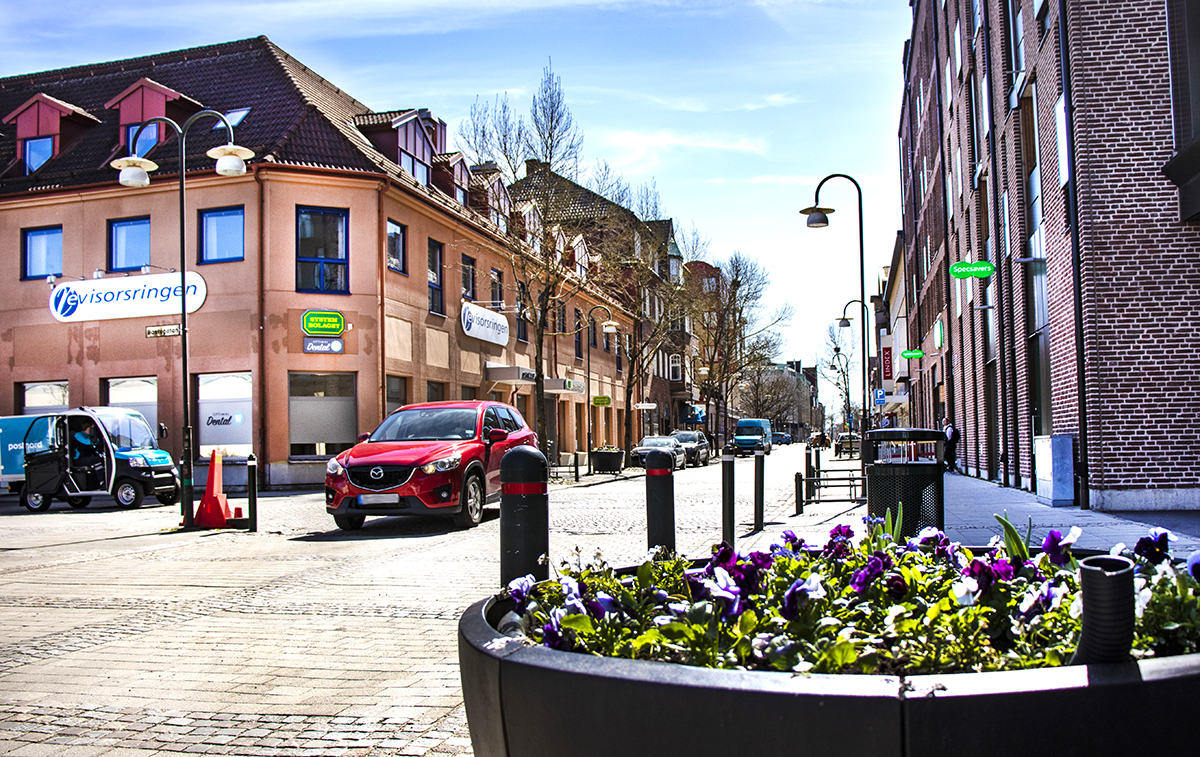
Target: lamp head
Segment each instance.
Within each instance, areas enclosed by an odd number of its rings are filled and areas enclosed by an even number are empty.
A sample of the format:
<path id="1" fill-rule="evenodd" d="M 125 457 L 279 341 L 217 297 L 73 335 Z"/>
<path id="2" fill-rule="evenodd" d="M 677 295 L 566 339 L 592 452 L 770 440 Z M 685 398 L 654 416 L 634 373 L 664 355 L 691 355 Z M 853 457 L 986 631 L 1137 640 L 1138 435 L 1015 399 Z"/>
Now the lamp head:
<path id="1" fill-rule="evenodd" d="M 148 173 L 159 169 L 157 164 L 147 159 L 135 156 L 129 156 L 111 161 L 110 166 L 120 171 L 118 180 L 121 185 L 129 187 L 144 187 L 149 185 Z"/>
<path id="2" fill-rule="evenodd" d="M 839 320 L 839 324 L 838 324 L 840 328 L 847 328 L 851 326 L 849 318 L 844 317 Z"/>
<path id="3" fill-rule="evenodd" d="M 93 279 L 101 279 L 104 277 L 104 273 L 103 269 L 95 268 L 92 275 Z"/>
<path id="4" fill-rule="evenodd" d="M 820 207 L 814 206 L 800 210 L 799 212 L 807 216 L 807 226 L 814 228 L 826 227 L 829 223 L 828 214 L 835 212 L 833 208 L 826 208 Z"/>
<path id="5" fill-rule="evenodd" d="M 253 151 L 233 144 L 228 144 L 210 149 L 206 154 L 217 161 L 216 166 L 216 173 L 225 176 L 237 176 L 244 175 L 246 171 L 245 160 L 254 156 Z"/>
<path id="6" fill-rule="evenodd" d="M 618 329 L 618 323 L 612 320 L 609 320 L 602 323 L 602 327 L 603 333 L 610 334 L 617 333 Z"/>

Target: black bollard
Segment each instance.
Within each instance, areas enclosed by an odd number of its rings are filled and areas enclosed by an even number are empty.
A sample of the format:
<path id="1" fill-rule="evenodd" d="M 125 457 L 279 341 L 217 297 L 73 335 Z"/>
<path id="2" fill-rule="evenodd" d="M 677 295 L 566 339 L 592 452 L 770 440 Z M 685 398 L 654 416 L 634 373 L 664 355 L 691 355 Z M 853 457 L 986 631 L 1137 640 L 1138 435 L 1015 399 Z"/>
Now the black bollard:
<path id="1" fill-rule="evenodd" d="M 816 470 L 813 464 L 813 449 L 809 448 L 806 452 L 806 466 L 805 475 L 806 479 L 805 490 L 805 501 L 814 501 L 816 493 Z"/>
<path id="2" fill-rule="evenodd" d="M 764 486 L 765 450 L 760 449 L 755 451 L 754 486 L 754 532 L 761 532 L 764 527 Z"/>
<path id="3" fill-rule="evenodd" d="M 536 447 L 522 445 L 509 450 L 503 457 L 500 464 L 501 500 L 500 512 L 501 586 L 505 586 L 514 579 L 531 573 L 537 581 L 546 580 L 549 574 L 548 562 L 540 561 L 543 555 L 548 556 L 549 545 L 548 500 L 547 488 L 548 474 L 547 459 Z"/>
<path id="4" fill-rule="evenodd" d="M 248 518 L 249 522 L 248 529 L 249 532 L 257 532 L 257 492 L 258 488 L 257 479 L 257 460 L 252 451 L 247 458 L 248 511 Z"/>
<path id="5" fill-rule="evenodd" d="M 676 548 L 674 504 L 674 483 L 673 474 L 675 466 L 675 456 L 665 451 L 655 449 L 648 453 L 645 460 L 646 480 L 647 545 L 650 550 L 660 546 L 665 546 L 673 552 Z"/>
<path id="6" fill-rule="evenodd" d="M 798 471 L 795 474 L 795 515 L 803 514 L 804 510 L 804 477 L 802 473 Z"/>
<path id="7" fill-rule="evenodd" d="M 1077 650 L 1070 664 L 1116 663 L 1129 661 L 1135 626 L 1136 593 L 1134 583 L 1134 562 L 1123 556 L 1101 555 L 1083 558 L 1079 562 L 1080 588 L 1083 594 L 1081 632 Z"/>
<path id="8" fill-rule="evenodd" d="M 579 454 L 577 450 L 573 455 L 574 467 L 574 480 L 577 484 L 580 480 L 580 473 Z"/>
<path id="9" fill-rule="evenodd" d="M 735 542 L 735 508 L 734 489 L 735 477 L 734 462 L 735 456 L 731 447 L 727 446 L 723 449 L 722 460 L 722 540 L 732 546 Z"/>

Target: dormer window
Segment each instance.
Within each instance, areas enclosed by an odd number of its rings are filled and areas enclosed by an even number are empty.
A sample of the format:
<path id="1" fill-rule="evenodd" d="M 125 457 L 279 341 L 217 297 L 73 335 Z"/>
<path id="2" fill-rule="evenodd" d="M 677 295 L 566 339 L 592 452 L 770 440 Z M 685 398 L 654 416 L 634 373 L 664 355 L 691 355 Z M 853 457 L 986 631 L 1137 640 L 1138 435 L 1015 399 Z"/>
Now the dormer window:
<path id="1" fill-rule="evenodd" d="M 24 161 L 26 175 L 32 174 L 37 170 L 53 156 L 54 136 L 41 137 L 24 140 Z"/>
<path id="2" fill-rule="evenodd" d="M 416 179 L 421 185 L 429 185 L 430 169 L 429 165 L 419 160 L 414 156 L 406 151 L 400 149 L 400 163 L 401 167 Z"/>
<path id="3" fill-rule="evenodd" d="M 127 126 L 124 144 L 128 145 L 132 143 L 137 134 L 137 141 L 136 148 L 133 154 L 139 157 L 143 157 L 158 143 L 159 123 L 156 122 L 146 125 L 139 136 L 137 133 L 142 124 L 132 124 Z"/>
<path id="4" fill-rule="evenodd" d="M 17 141 L 17 153 L 20 157 L 21 168 L 17 169 L 28 175 L 33 174 L 53 158 L 67 150 L 85 130 L 100 123 L 98 119 L 80 108 L 43 93 L 38 93 L 2 118 L 2 123 L 14 125 Z"/>
<path id="5" fill-rule="evenodd" d="M 119 153 L 128 154 L 130 143 L 141 124 L 155 117 L 167 117 L 181 123 L 195 113 L 203 109 L 203 105 L 181 93 L 147 78 L 141 78 L 104 104 L 105 109 L 119 109 L 120 138 Z M 155 145 L 165 141 L 166 136 L 157 123 L 146 128 L 137 139 L 136 155 L 143 156 Z"/>

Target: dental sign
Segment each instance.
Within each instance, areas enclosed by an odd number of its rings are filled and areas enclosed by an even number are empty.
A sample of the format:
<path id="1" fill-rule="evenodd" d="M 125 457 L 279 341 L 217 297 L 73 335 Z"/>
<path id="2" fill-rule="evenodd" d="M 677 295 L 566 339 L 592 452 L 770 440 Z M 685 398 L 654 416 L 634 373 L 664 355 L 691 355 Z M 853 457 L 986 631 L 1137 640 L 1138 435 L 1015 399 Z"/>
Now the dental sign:
<path id="1" fill-rule="evenodd" d="M 179 314 L 181 310 L 182 289 L 179 274 L 162 274 L 123 276 L 92 280 L 64 282 L 55 287 L 50 294 L 49 308 L 53 316 L 60 322 L 75 322 L 171 315 Z M 206 283 L 198 273 L 189 270 L 186 274 L 187 296 L 187 313 L 193 313 L 203 305 L 207 295 Z"/>
<path id="2" fill-rule="evenodd" d="M 460 318 L 464 333 L 468 336 L 502 346 L 508 345 L 509 337 L 509 325 L 507 319 L 503 314 L 463 301 Z"/>

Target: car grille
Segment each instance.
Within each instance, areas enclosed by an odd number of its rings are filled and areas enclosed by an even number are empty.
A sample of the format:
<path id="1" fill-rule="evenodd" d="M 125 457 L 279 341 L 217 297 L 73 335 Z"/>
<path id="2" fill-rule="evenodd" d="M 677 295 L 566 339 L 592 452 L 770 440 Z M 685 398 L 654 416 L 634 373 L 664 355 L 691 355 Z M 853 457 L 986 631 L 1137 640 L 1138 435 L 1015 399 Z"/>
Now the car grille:
<path id="1" fill-rule="evenodd" d="M 401 486 L 407 482 L 411 476 L 414 468 L 410 466 L 388 465 L 377 465 L 373 466 L 347 467 L 347 475 L 351 483 L 358 488 L 375 491 L 381 491 Z"/>

